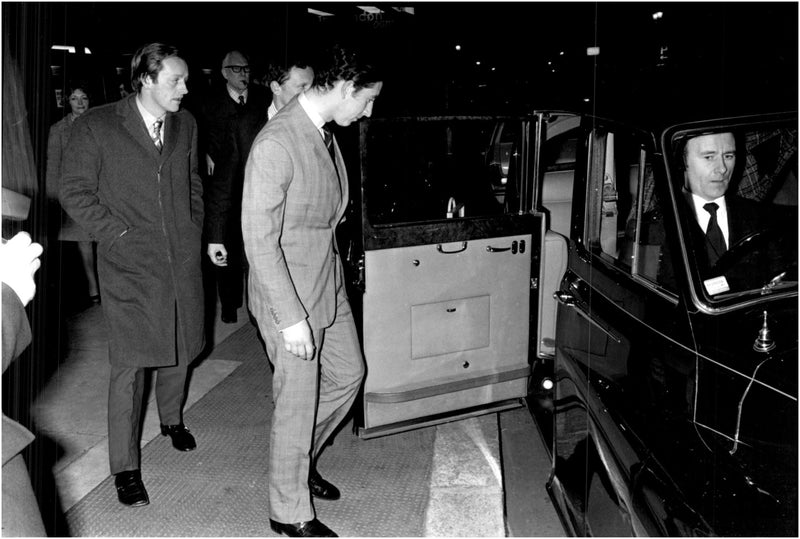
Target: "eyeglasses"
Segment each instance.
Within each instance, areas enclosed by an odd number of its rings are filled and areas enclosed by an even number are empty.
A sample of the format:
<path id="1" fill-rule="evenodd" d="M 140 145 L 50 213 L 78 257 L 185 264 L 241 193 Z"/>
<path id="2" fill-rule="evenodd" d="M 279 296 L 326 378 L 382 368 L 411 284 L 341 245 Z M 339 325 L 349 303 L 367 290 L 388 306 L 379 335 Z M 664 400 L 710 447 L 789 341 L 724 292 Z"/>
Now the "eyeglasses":
<path id="1" fill-rule="evenodd" d="M 237 74 L 241 72 L 248 73 L 250 72 L 250 67 L 246 65 L 245 66 L 233 65 L 229 65 L 227 66 L 223 66 L 227 69 L 230 69 L 232 72 Z"/>

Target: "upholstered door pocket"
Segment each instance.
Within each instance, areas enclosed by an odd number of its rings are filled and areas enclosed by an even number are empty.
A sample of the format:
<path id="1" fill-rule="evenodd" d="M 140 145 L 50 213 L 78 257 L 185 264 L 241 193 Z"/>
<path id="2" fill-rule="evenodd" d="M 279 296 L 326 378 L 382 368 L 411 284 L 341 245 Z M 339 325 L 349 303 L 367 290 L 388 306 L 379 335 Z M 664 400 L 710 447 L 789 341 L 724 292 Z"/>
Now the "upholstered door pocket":
<path id="1" fill-rule="evenodd" d="M 412 360 L 487 347 L 490 343 L 490 295 L 479 296 L 411 306 L 411 350 Z"/>

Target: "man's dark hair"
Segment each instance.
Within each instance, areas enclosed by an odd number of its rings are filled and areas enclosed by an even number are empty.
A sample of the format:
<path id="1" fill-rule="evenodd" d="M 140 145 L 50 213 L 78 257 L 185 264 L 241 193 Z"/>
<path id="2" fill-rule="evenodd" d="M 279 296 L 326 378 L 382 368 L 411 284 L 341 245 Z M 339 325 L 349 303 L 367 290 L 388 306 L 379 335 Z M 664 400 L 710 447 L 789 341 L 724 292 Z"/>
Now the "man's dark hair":
<path id="1" fill-rule="evenodd" d="M 268 85 L 274 81 L 281 85 L 289 79 L 292 68 L 305 69 L 312 65 L 304 59 L 298 58 L 290 62 L 278 63 L 270 63 L 266 72 L 266 84 Z"/>
<path id="2" fill-rule="evenodd" d="M 179 56 L 177 48 L 173 46 L 160 43 L 151 43 L 143 46 L 136 51 L 131 61 L 131 86 L 135 93 L 139 93 L 143 84 L 142 79 L 147 76 L 154 82 L 157 80 L 158 74 L 161 70 L 163 61 L 168 58 Z"/>
<path id="3" fill-rule="evenodd" d="M 375 65 L 357 56 L 355 52 L 337 45 L 332 50 L 325 60 L 314 66 L 315 76 L 312 87 L 330 89 L 340 80 L 353 81 L 356 90 L 373 86 L 383 80 Z"/>

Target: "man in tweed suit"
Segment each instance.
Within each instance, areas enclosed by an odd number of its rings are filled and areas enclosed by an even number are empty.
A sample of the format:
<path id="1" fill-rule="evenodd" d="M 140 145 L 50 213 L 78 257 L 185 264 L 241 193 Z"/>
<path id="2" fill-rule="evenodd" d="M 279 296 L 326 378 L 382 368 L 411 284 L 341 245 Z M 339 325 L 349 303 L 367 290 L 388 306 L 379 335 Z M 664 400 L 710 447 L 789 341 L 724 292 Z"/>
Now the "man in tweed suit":
<path id="1" fill-rule="evenodd" d="M 315 464 L 326 441 L 346 416 L 358 392 L 364 373 L 363 358 L 343 280 L 343 270 L 335 238 L 335 229 L 345 213 L 348 199 L 348 182 L 344 161 L 335 140 L 324 125 L 332 121 L 343 127 L 370 114 L 383 85 L 373 67 L 359 61 L 352 53 L 338 48 L 333 51 L 328 65 L 317 69 L 313 86 L 286 105 L 255 138 L 246 166 L 242 210 L 242 227 L 246 255 L 251 267 L 248 285 L 249 305 L 265 341 L 268 355 L 274 367 L 273 382 L 274 411 L 272 420 L 269 463 L 270 523 L 274 531 L 291 536 L 337 536 L 316 518 L 311 498 L 338 499 L 338 490 L 318 474 Z"/>

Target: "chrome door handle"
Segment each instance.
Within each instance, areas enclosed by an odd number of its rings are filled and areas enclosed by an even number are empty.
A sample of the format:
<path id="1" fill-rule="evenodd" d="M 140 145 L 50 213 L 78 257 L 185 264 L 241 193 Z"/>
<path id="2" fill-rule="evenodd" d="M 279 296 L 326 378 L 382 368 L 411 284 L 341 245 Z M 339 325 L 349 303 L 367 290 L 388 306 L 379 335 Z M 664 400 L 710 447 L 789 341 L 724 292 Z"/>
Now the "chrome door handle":
<path id="1" fill-rule="evenodd" d="M 562 304 L 567 307 L 575 308 L 576 313 L 585 319 L 612 339 L 618 343 L 622 343 L 622 339 L 614 332 L 598 322 L 592 314 L 586 308 L 585 303 L 577 299 L 571 294 L 571 293 L 560 291 L 554 293 L 553 297 Z"/>
<path id="2" fill-rule="evenodd" d="M 437 244 L 436 248 L 438 252 L 445 254 L 453 254 L 462 252 L 466 250 L 467 248 L 467 242 L 462 242 L 462 244 L 461 248 L 456 250 L 450 251 L 444 250 L 444 249 L 441 244 Z"/>
<path id="3" fill-rule="evenodd" d="M 509 247 L 501 248 L 490 246 L 486 246 L 486 251 L 492 253 L 511 251 L 513 255 L 516 254 L 518 250 L 518 243 L 515 239 Z M 522 252 L 524 251 L 524 248 L 519 251 Z M 524 246 L 524 240 L 523 243 Z"/>
<path id="4" fill-rule="evenodd" d="M 575 299 L 573 295 L 567 292 L 558 291 L 553 294 L 554 299 L 567 306 L 573 306 L 575 302 Z"/>

